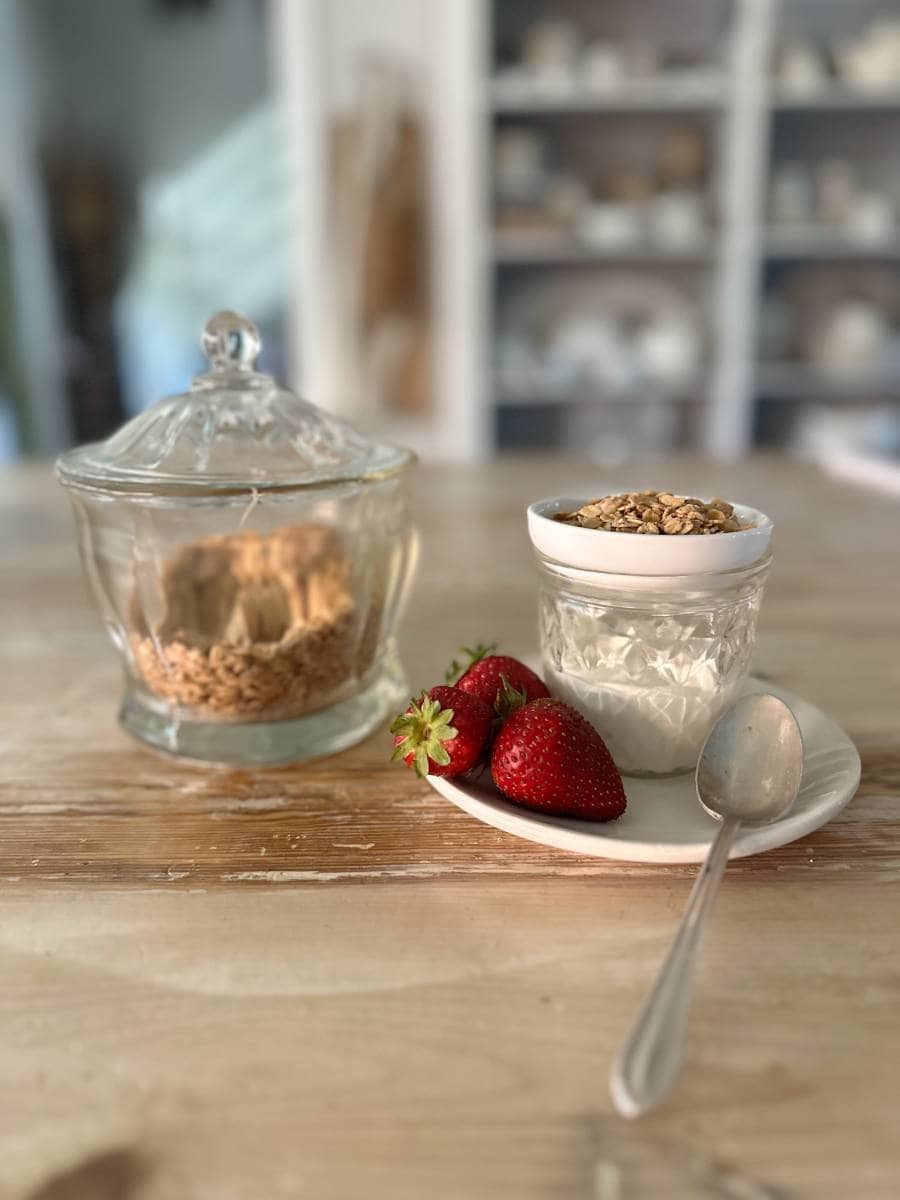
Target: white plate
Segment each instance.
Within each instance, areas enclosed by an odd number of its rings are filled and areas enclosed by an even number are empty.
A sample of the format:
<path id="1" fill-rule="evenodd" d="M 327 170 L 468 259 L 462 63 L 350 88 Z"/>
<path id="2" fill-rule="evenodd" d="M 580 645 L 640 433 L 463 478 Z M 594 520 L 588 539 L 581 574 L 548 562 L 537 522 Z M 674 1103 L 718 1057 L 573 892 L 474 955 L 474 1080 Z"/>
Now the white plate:
<path id="1" fill-rule="evenodd" d="M 606 824 L 546 816 L 514 805 L 503 799 L 486 772 L 479 781 L 462 781 L 428 776 L 428 780 L 435 789 L 473 817 L 510 834 L 564 850 L 611 859 L 651 863 L 695 863 L 703 861 L 718 824 L 704 812 L 696 798 L 693 774 L 658 781 L 625 777 L 627 809 L 620 819 Z M 860 758 L 854 745 L 838 725 L 816 707 L 786 690 L 749 680 L 747 690 L 768 690 L 788 703 L 800 725 L 804 742 L 804 769 L 800 793 L 789 815 L 770 825 L 739 831 L 730 857 L 743 857 L 785 845 L 818 829 L 841 811 L 855 794 L 860 778 Z"/>

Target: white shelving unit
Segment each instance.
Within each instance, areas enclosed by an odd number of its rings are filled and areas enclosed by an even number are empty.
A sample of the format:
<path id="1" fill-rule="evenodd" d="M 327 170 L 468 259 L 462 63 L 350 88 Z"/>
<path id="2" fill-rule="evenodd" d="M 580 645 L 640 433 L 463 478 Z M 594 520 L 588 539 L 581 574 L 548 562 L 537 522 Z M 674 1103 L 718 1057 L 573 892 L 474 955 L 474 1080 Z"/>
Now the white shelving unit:
<path id="1" fill-rule="evenodd" d="M 781 122 L 802 122 L 825 140 L 836 122 L 897 119 L 900 132 L 900 89 L 870 95 L 831 85 L 804 96 L 790 95 L 770 80 L 777 38 L 805 22 L 836 20 L 848 28 L 855 19 L 848 7 L 817 6 L 806 0 L 727 0 L 728 24 L 706 86 L 692 94 L 660 82 L 596 94 L 531 95 L 494 73 L 497 7 L 519 0 L 386 0 L 376 7 L 359 0 L 273 0 L 273 44 L 282 94 L 295 138 L 300 201 L 294 338 L 297 382 L 321 400 L 347 412 L 346 397 L 340 395 L 340 353 L 330 309 L 327 129 L 342 101 L 341 85 L 363 46 L 406 57 L 430 139 L 430 197 L 433 226 L 433 412 L 428 419 L 392 430 L 430 457 L 478 460 L 495 450 L 499 415 L 516 406 L 529 409 L 642 402 L 639 396 L 590 397 L 581 392 L 550 398 L 500 390 L 492 377 L 497 289 L 535 272 L 601 272 L 618 266 L 652 273 L 672 271 L 699 280 L 710 332 L 705 368 L 682 386 L 648 392 L 647 403 L 693 408 L 692 439 L 718 458 L 736 457 L 752 444 L 759 400 L 829 401 L 841 394 L 842 383 L 799 364 L 758 362 L 757 324 L 766 276 L 786 264 L 900 261 L 900 242 L 851 242 L 813 228 L 788 230 L 766 227 L 768 178 Z M 718 219 L 715 229 L 695 244 L 674 248 L 646 241 L 599 247 L 542 232 L 493 230 L 491 145 L 498 124 L 535 122 L 552 131 L 596 130 L 598 155 L 606 152 L 603 131 L 628 120 L 650 127 L 682 118 L 703 122 L 710 134 L 712 187 Z M 613 0 L 623 22 L 633 22 L 632 36 L 653 38 L 657 20 L 688 21 L 681 11 L 652 0 Z M 900 391 L 900 380 L 884 375 L 847 382 L 860 404 Z M 592 9 L 591 0 L 546 0 L 542 10 L 573 16 Z M 894 3 L 860 0 L 858 21 Z"/>
<path id="2" fill-rule="evenodd" d="M 700 410 L 699 420 L 692 421 L 693 437 L 717 457 L 734 457 L 748 448 L 752 434 L 756 300 L 760 259 L 760 224 L 767 152 L 768 72 L 774 17 L 770 0 L 731 0 L 727 34 L 706 69 L 704 85 L 692 92 L 668 85 L 665 79 L 596 96 L 508 97 L 508 86 L 488 85 L 492 106 L 487 123 L 503 118 L 596 122 L 598 155 L 609 123 L 630 115 L 660 126 L 682 116 L 704 122 L 712 149 L 711 180 L 719 223 L 695 244 L 674 248 L 648 240 L 597 249 L 530 235 L 496 234 L 493 239 L 493 274 L 520 266 L 554 268 L 626 265 L 637 270 L 702 272 L 708 330 L 708 361 L 705 371 L 669 389 L 646 388 L 643 395 L 592 397 L 595 404 L 615 403 L 684 405 L 693 401 Z M 637 3 L 622 8 L 633 38 L 651 37 L 658 8 Z M 544 11 L 577 17 L 585 12 L 572 4 L 550 5 Z M 589 403 L 586 395 L 573 393 L 572 405 Z M 501 390 L 495 400 L 501 408 L 511 401 Z M 548 406 L 561 404 L 558 396 L 547 402 Z"/>
<path id="3" fill-rule="evenodd" d="M 900 71 L 896 80 L 881 88 L 850 87 L 831 79 L 798 94 L 773 83 L 768 88 L 770 154 L 766 157 L 770 172 L 789 160 L 813 169 L 830 159 L 844 160 L 865 182 L 878 184 L 883 194 L 896 196 L 897 136 L 900 131 Z M 791 359 L 772 361 L 762 346 L 755 368 L 754 401 L 760 423 L 802 432 L 798 423 L 817 413 L 811 441 L 820 441 L 814 430 L 822 428 L 833 449 L 818 451 L 827 455 L 852 448 L 847 414 L 854 411 L 857 428 L 878 423 L 885 429 L 884 413 L 889 409 L 900 415 L 900 370 L 888 360 L 855 369 L 823 370 L 811 362 Z M 891 236 L 852 237 L 826 225 L 765 227 L 761 239 L 761 305 L 769 288 L 778 292 L 791 274 L 791 283 L 805 280 L 826 283 L 837 276 L 873 279 L 876 271 L 887 284 L 900 267 L 900 228 Z M 851 5 L 822 4 L 816 0 L 781 0 L 774 11 L 775 35 L 809 47 L 846 46 L 878 17 L 900 18 L 897 0 L 857 0 Z"/>

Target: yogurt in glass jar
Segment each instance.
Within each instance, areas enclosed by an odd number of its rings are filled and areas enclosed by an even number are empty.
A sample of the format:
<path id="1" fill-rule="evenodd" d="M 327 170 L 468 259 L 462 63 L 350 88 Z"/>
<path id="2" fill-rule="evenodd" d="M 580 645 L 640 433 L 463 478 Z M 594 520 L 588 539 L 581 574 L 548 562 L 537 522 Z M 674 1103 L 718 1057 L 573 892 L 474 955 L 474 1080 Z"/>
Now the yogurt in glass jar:
<path id="1" fill-rule="evenodd" d="M 742 529 L 710 535 L 649 536 L 572 526 L 553 519 L 556 514 L 578 508 L 582 501 L 561 498 L 533 504 L 528 511 L 529 531 L 539 564 L 539 626 L 546 681 L 554 694 L 580 710 L 598 728 L 619 768 L 628 775 L 669 776 L 693 770 L 707 734 L 722 710 L 736 697 L 747 674 L 756 634 L 757 618 L 770 563 L 771 520 L 755 509 L 733 506 Z"/>

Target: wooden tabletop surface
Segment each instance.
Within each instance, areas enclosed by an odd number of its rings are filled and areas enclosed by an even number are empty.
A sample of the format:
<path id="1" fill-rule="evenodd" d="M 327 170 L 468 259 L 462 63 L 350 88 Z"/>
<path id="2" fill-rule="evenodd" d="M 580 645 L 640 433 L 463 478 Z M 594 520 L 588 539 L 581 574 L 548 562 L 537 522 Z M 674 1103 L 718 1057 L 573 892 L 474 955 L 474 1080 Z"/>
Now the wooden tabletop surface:
<path id="1" fill-rule="evenodd" d="M 385 731 L 345 754 L 304 766 L 257 772 L 209 772 L 160 759 L 127 738 L 114 724 L 120 669 L 83 586 L 64 498 L 43 466 L 0 475 L 0 1198 L 13 1200 L 237 1200 L 350 1197 L 630 1200 L 634 1197 L 896 1198 L 900 1193 L 900 621 L 897 597 L 898 501 L 830 481 L 805 466 L 765 458 L 722 468 L 687 459 L 615 472 L 552 459 L 504 461 L 484 470 L 420 470 L 416 504 L 424 546 L 416 592 L 402 628 L 402 650 L 414 688 L 433 682 L 458 643 L 498 637 L 512 654 L 535 652 L 534 577 L 521 514 L 526 501 L 546 494 L 612 491 L 633 482 L 738 498 L 776 518 L 775 564 L 765 600 L 754 671 L 822 706 L 851 734 L 863 757 L 863 785 L 848 809 L 818 834 L 730 867 L 703 952 L 683 1079 L 665 1107 L 634 1123 L 617 1117 L 607 1095 L 606 1072 L 675 930 L 695 869 L 608 863 L 523 843 L 477 823 L 388 761 Z"/>

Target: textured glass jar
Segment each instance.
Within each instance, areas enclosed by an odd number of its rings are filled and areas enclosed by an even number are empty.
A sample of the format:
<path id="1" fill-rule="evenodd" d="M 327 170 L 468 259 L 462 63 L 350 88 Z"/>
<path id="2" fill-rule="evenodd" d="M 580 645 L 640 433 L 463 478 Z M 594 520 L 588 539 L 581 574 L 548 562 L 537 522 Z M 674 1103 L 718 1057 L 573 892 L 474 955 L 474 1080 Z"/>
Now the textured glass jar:
<path id="1" fill-rule="evenodd" d="M 691 570 L 683 574 L 644 574 L 634 570 L 603 571 L 561 562 L 545 552 L 553 544 L 538 536 L 540 638 L 546 681 L 555 695 L 579 708 L 600 731 L 621 771 L 631 775 L 666 776 L 693 770 L 707 734 L 720 712 L 736 696 L 748 671 L 762 595 L 771 560 L 767 548 L 770 522 L 765 537 L 743 542 L 745 556 L 762 547 L 762 556 L 721 571 Z M 742 535 L 723 534 L 705 537 L 668 538 L 668 542 L 707 543 L 706 547 L 667 547 L 668 554 L 682 553 L 687 564 L 694 548 L 706 556 L 706 566 L 718 556 L 728 559 L 726 539 Z M 639 559 L 613 565 L 640 566 L 640 557 L 652 554 L 652 547 L 633 543 L 659 543 L 663 539 L 633 534 L 599 534 L 632 542 L 624 549 Z M 571 532 L 597 538 L 599 531 L 578 529 Z M 567 500 L 559 508 L 578 506 Z M 720 548 L 708 544 L 723 539 Z"/>
<path id="2" fill-rule="evenodd" d="M 123 657 L 126 688 L 119 719 L 127 730 L 159 750 L 202 761 L 241 764 L 286 762 L 329 753 L 353 744 L 372 730 L 405 695 L 406 685 L 393 638 L 396 622 L 415 564 L 416 544 L 407 495 L 407 474 L 415 456 L 403 448 L 368 440 L 352 428 L 291 393 L 254 368 L 260 339 L 252 322 L 234 313 L 219 313 L 207 324 L 203 344 L 211 365 L 184 394 L 163 399 L 102 443 L 63 454 L 56 469 L 74 508 L 84 569 L 110 636 Z"/>

